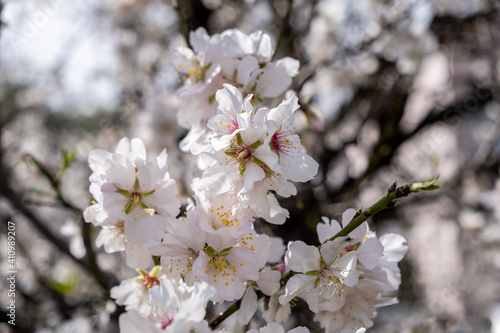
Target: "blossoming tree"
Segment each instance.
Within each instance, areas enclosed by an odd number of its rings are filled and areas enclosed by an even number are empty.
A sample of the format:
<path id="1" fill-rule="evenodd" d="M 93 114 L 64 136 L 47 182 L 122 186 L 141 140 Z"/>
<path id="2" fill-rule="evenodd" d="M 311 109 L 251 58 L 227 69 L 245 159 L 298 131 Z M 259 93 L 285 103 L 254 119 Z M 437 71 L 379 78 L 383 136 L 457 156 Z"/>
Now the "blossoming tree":
<path id="1" fill-rule="evenodd" d="M 258 230 L 255 225 L 256 218 L 277 225 L 285 225 L 290 213 L 280 205 L 279 198 L 297 195 L 296 183 L 311 181 L 318 171 L 318 164 L 306 151 L 295 129 L 295 114 L 300 107 L 297 97 L 288 88 L 299 67 L 297 59 L 285 58 L 274 61 L 270 36 L 260 31 L 248 35 L 234 29 L 210 36 L 201 27 L 189 35 L 193 49 L 179 47 L 172 60 L 181 78 L 179 124 L 190 130 L 181 144 L 182 150 L 198 157 L 196 176 L 191 183 L 192 197 L 183 209 L 174 181 L 169 175 L 166 150 L 156 157 L 147 156 L 145 144 L 138 138 L 120 140 L 114 153 L 96 149 L 89 154 L 91 192 L 96 202 L 85 210 L 85 220 L 101 228 L 97 242 L 108 252 L 125 251 L 127 266 L 140 272 L 138 278 L 125 280 L 111 290 L 111 296 L 127 310 L 119 317 L 122 332 L 225 332 L 223 322 L 229 315 L 241 325 L 247 325 L 254 317 L 265 323 L 258 332 L 285 331 L 281 325 L 290 316 L 294 301 L 304 300 L 315 319 L 326 332 L 357 332 L 371 326 L 378 307 L 396 303 L 401 277 L 398 264 L 407 251 L 406 239 L 396 234 L 386 234 L 379 237 L 369 228 L 366 220 L 380 210 L 395 206 L 395 199 L 419 191 L 436 189 L 435 180 L 398 187 L 394 183 L 386 196 L 367 210 L 350 209 L 343 213 L 341 224 L 326 217 L 317 226 L 319 246 L 309 245 L 300 240 L 289 242 L 284 253 L 283 240 Z M 217 303 L 234 302 L 226 311 L 212 319 L 205 318 L 208 302 Z M 286 93 L 287 97 L 276 105 L 266 104 L 269 99 Z M 309 332 L 307 327 L 298 327 L 288 332 Z"/>

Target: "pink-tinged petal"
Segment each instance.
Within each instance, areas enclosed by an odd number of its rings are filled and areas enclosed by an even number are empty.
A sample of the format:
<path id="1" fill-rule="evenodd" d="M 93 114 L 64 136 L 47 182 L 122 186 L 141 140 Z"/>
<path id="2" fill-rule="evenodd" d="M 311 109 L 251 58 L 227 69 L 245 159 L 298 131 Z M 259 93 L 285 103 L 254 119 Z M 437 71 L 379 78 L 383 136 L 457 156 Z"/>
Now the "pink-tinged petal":
<path id="1" fill-rule="evenodd" d="M 333 219 L 330 222 L 327 217 L 322 217 L 322 219 L 324 223 L 318 223 L 316 228 L 317 230 L 318 238 L 321 244 L 322 243 L 323 243 L 328 239 L 332 237 L 338 233 L 341 229 L 340 225 L 337 221 Z"/>
<path id="2" fill-rule="evenodd" d="M 114 154 L 111 160 L 107 160 L 105 164 L 106 171 L 106 175 L 111 183 L 115 184 L 116 187 L 126 190 L 130 190 L 133 186 L 135 182 L 135 175 L 136 177 L 135 167 L 130 159 L 121 155 Z"/>
<path id="3" fill-rule="evenodd" d="M 103 227 L 99 233 L 97 237 L 95 242 L 97 247 L 104 246 L 105 252 L 108 253 L 113 253 L 125 250 L 125 239 L 123 231 L 123 228 L 115 227 Z"/>
<path id="4" fill-rule="evenodd" d="M 285 287 L 285 294 L 279 297 L 279 304 L 284 305 L 291 301 L 294 298 L 299 295 L 302 291 L 313 288 L 316 277 L 314 276 L 307 276 L 302 274 L 298 274 L 291 277 L 288 281 Z"/>
<path id="5" fill-rule="evenodd" d="M 342 257 L 336 261 L 334 266 L 331 271 L 333 275 L 337 276 L 342 282 L 344 284 L 349 287 L 354 287 L 358 282 L 359 277 L 359 273 L 356 268 L 357 257 L 354 252 L 350 252 Z"/>
<path id="6" fill-rule="evenodd" d="M 154 179 L 152 173 L 155 171 L 151 170 L 153 165 L 142 160 L 137 160 L 135 163 L 137 171 L 137 177 L 139 181 L 140 190 L 146 192 L 152 190 L 154 187 L 155 182 L 160 181 L 163 177 L 158 179 Z"/>
<path id="7" fill-rule="evenodd" d="M 96 204 L 89 206 L 84 210 L 83 214 L 85 222 L 90 223 L 94 223 L 92 224 L 97 225 L 99 224 L 96 220 L 96 210 L 99 209 L 100 204 Z"/>
<path id="8" fill-rule="evenodd" d="M 265 70 L 259 79 L 257 86 L 257 91 L 260 96 L 265 97 L 276 97 L 285 92 L 292 82 L 292 77 L 298 73 L 299 62 L 293 58 L 286 57 L 273 64 L 268 64 L 265 69 Z"/>
<path id="9" fill-rule="evenodd" d="M 245 56 L 240 62 L 237 69 L 237 77 L 236 79 L 238 83 L 245 85 L 249 81 L 252 74 L 255 70 L 259 69 L 259 67 L 258 60 L 253 56 Z"/>
<path id="10" fill-rule="evenodd" d="M 165 229 L 166 223 L 165 218 L 159 215 L 150 215 L 144 212 L 144 210 L 140 208 L 134 208 L 134 209 L 125 222 L 125 234 L 128 240 L 137 244 L 146 244 L 150 240 L 159 242 L 165 233 Z"/>
<path id="11" fill-rule="evenodd" d="M 287 264 L 287 268 L 293 271 L 298 272 L 305 273 L 311 271 L 315 271 L 320 269 L 320 253 L 317 248 L 318 247 L 308 245 L 301 241 L 295 241 L 289 243 L 288 247 L 288 251 L 290 256 Z"/>
<path id="12" fill-rule="evenodd" d="M 406 253 L 408 249 L 408 245 L 405 245 L 406 239 L 402 236 L 394 233 L 390 233 L 384 235 L 380 237 L 380 241 L 384 248 L 383 258 L 388 261 L 393 262 L 398 262 L 402 260 Z"/>
<path id="13" fill-rule="evenodd" d="M 320 249 L 321 255 L 323 259 L 327 265 L 331 265 L 334 261 L 339 255 L 342 250 L 346 247 L 352 244 L 354 242 L 347 237 L 339 237 L 331 241 L 327 242 L 322 245 Z"/>
<path id="14" fill-rule="evenodd" d="M 198 256 L 194 262 L 192 266 L 192 271 L 193 275 L 203 281 L 208 282 L 209 280 L 207 269 L 209 267 L 210 257 L 203 251 L 201 251 Z"/>
<path id="15" fill-rule="evenodd" d="M 226 257 L 236 268 L 236 276 L 243 280 L 248 280 L 257 281 L 259 277 L 259 269 L 257 255 L 251 250 L 241 247 L 234 247 Z"/>
<path id="16" fill-rule="evenodd" d="M 318 171 L 319 165 L 313 158 L 308 155 L 304 153 L 287 155 L 286 153 L 280 155 L 280 164 L 284 170 L 286 167 L 286 174 L 287 178 L 295 182 L 305 182 L 309 181 L 315 177 Z"/>
<path id="17" fill-rule="evenodd" d="M 280 288 L 280 284 L 281 274 L 278 270 L 273 270 L 269 267 L 264 267 L 259 273 L 259 279 L 257 282 L 259 289 L 266 295 L 270 296 L 276 293 Z"/>
<path id="18" fill-rule="evenodd" d="M 268 112 L 267 119 L 274 121 L 278 125 L 277 131 L 281 125 L 288 117 L 292 116 L 289 121 L 293 126 L 293 115 L 295 111 L 299 108 L 298 98 L 294 95 L 289 98 L 281 103 L 278 107 L 272 109 Z"/>
<path id="19" fill-rule="evenodd" d="M 139 332 L 150 333 L 157 333 L 160 331 L 151 324 L 147 318 L 141 316 L 136 310 L 131 310 L 122 314 L 121 314 L 119 318 L 119 322 L 120 332 L 125 333 L 135 333 Z"/>
<path id="20" fill-rule="evenodd" d="M 247 163 L 247 164 L 246 168 L 243 174 L 244 180 L 244 185 L 242 191 L 243 192 L 247 192 L 251 191 L 255 182 L 262 180 L 265 178 L 265 174 L 261 167 L 253 163 Z"/>
<path id="21" fill-rule="evenodd" d="M 230 110 L 236 114 L 241 113 L 242 106 L 242 102 L 243 98 L 241 92 L 235 87 L 229 84 L 223 84 L 224 88 L 217 91 L 216 96 L 216 100 L 220 109 L 224 112 L 226 112 L 226 110 Z"/>
<path id="22" fill-rule="evenodd" d="M 249 35 L 254 44 L 254 54 L 258 56 L 260 62 L 272 60 L 271 59 L 274 53 L 274 49 L 272 43 L 271 37 L 267 34 L 261 31 L 262 30 L 257 30 Z"/>
<path id="23" fill-rule="evenodd" d="M 374 269 L 378 264 L 378 260 L 383 254 L 384 248 L 380 242 L 377 238 L 373 237 L 363 242 L 358 250 L 358 259 L 363 266 L 369 269 Z"/>
<path id="24" fill-rule="evenodd" d="M 319 304 L 319 310 L 322 311 L 327 311 L 334 312 L 340 310 L 345 303 L 346 298 L 345 293 L 345 289 L 341 289 L 341 291 L 339 292 L 335 292 L 331 294 L 331 298 L 329 301 Z"/>
<path id="25" fill-rule="evenodd" d="M 146 160 L 146 149 L 144 144 L 142 140 L 138 138 L 134 138 L 131 140 L 130 147 L 130 151 L 131 155 L 129 157 L 130 159 L 134 161 L 134 160 L 139 159 Z"/>
<path id="26" fill-rule="evenodd" d="M 216 295 L 216 290 L 212 287 L 205 283 L 194 283 L 194 289 L 191 294 L 190 298 L 182 302 L 180 308 L 175 317 L 175 320 L 180 320 L 190 322 L 200 322 L 204 319 L 206 312 L 206 308 L 208 301 Z"/>
<path id="27" fill-rule="evenodd" d="M 125 213 L 125 205 L 130 201 L 122 195 L 115 192 L 103 192 L 103 196 L 102 207 L 103 212 L 113 219 L 117 219 L 119 220 L 124 219 L 127 217 Z"/>
<path id="28" fill-rule="evenodd" d="M 118 189 L 115 185 L 109 182 L 104 182 L 106 183 L 103 183 L 100 189 L 102 192 L 106 192 L 111 193 L 116 192 Z"/>
<path id="29" fill-rule="evenodd" d="M 198 27 L 195 31 L 191 31 L 189 34 L 189 38 L 190 44 L 195 52 L 199 53 L 204 51 L 208 46 L 210 41 L 210 37 L 206 31 L 203 27 Z"/>
<path id="30" fill-rule="evenodd" d="M 270 247 L 270 254 L 268 259 L 268 263 L 277 263 L 283 261 L 283 257 L 286 250 L 286 247 L 282 238 L 280 237 L 275 237 L 271 236 L 270 239 L 271 244 Z"/>
<path id="31" fill-rule="evenodd" d="M 247 325 L 255 313 L 258 307 L 258 300 L 257 295 L 252 287 L 248 287 L 242 299 L 239 311 L 238 310 L 237 317 L 238 323 L 241 325 Z"/>
<path id="32" fill-rule="evenodd" d="M 352 220 L 356 213 L 356 210 L 351 208 L 349 208 L 343 213 L 342 218 L 342 226 L 344 227 L 348 225 L 351 220 Z"/>
<path id="33" fill-rule="evenodd" d="M 109 152 L 104 150 L 99 149 L 95 149 L 90 152 L 88 158 L 89 166 L 94 173 L 101 174 L 105 173 L 105 167 L 104 169 L 105 161 L 112 158 L 112 153 Z"/>
<path id="34" fill-rule="evenodd" d="M 256 234 L 255 232 L 251 232 L 253 233 L 252 241 L 248 241 L 249 245 L 252 245 L 255 253 L 257 255 L 259 268 L 263 267 L 266 263 L 268 260 L 270 252 L 270 241 L 268 236 L 264 234 Z"/>
<path id="35" fill-rule="evenodd" d="M 144 198 L 143 200 L 149 208 L 153 208 L 160 214 L 166 216 L 174 217 L 178 215 L 180 207 L 180 201 L 176 198 L 177 190 L 176 185 L 174 179 L 169 179 L 169 180 L 154 188 L 155 192 L 149 196 Z M 146 189 L 142 192 L 149 191 L 154 189 Z"/>
<path id="36" fill-rule="evenodd" d="M 148 248 L 145 244 L 141 245 L 137 245 L 130 242 L 125 243 L 126 264 L 127 266 L 134 269 L 139 268 L 143 269 L 147 269 L 151 265 L 152 261 L 151 255 Z"/>

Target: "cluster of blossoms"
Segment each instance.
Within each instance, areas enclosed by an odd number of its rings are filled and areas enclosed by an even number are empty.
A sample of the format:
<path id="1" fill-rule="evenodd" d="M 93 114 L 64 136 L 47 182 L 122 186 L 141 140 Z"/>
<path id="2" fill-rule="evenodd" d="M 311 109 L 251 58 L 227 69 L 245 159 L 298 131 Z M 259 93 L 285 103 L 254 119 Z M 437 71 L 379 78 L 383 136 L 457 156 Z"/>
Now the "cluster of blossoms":
<path id="1" fill-rule="evenodd" d="M 199 28 L 195 31 L 190 33 L 190 43 L 193 49 L 182 47 L 177 48 L 172 61 L 179 74 L 183 86 L 178 96 L 182 102 L 178 115 L 178 124 L 190 131 L 181 144 L 181 149 L 188 151 L 193 143 L 202 142 L 211 134 L 206 125 L 208 120 L 217 113 L 217 106 L 214 102 L 216 92 L 226 83 L 237 87 L 244 95 L 253 94 L 254 98 L 253 103 L 261 103 L 266 98 L 273 98 L 282 95 L 289 87 L 294 76 L 298 74 L 299 66 L 298 60 L 286 57 L 275 62 L 271 61 L 274 52 L 270 36 L 260 31 L 247 35 L 236 29 L 227 30 L 220 34 L 209 36 L 204 28 Z"/>
<path id="2" fill-rule="evenodd" d="M 405 240 L 399 235 L 386 235 L 378 239 L 365 223 L 346 237 L 334 237 L 342 228 L 337 222 L 326 219 L 317 226 L 321 247 L 309 246 L 301 241 L 289 242 L 287 252 L 282 239 L 256 232 L 253 221 L 258 217 L 274 224 L 284 224 L 289 212 L 281 207 L 275 195 L 286 197 L 297 194 L 293 182 L 307 182 L 317 174 L 318 165 L 304 150 L 294 128 L 294 114 L 299 107 L 297 97 L 291 96 L 273 108 L 262 106 L 263 98 L 280 96 L 287 88 L 298 69 L 297 61 L 286 58 L 271 63 L 273 53 L 269 36 L 260 32 L 248 36 L 235 29 L 210 37 L 200 28 L 190 36 L 194 50 L 179 48 L 174 62 L 186 78 L 180 96 L 192 110 L 182 110 L 179 117 L 181 125 L 190 126 L 188 145 L 190 151 L 199 156 L 200 175 L 191 185 L 194 194 L 182 215 L 174 179 L 169 178 L 166 150 L 154 159 L 147 159 L 145 146 L 140 139 L 122 139 L 114 153 L 101 150 L 93 150 L 88 157 L 92 171 L 90 191 L 96 202 L 85 210 L 85 220 L 102 228 L 96 242 L 108 252 L 125 251 L 128 266 L 137 269 L 139 276 L 126 280 L 111 290 L 111 296 L 128 311 L 120 316 L 120 326 L 123 332 L 210 332 L 214 329 L 225 333 L 225 328 L 213 328 L 204 320 L 208 302 L 240 301 L 240 308 L 233 316 L 241 326 L 248 324 L 259 308 L 259 303 L 265 304 L 261 316 L 268 324 L 257 332 L 285 332 L 281 325 L 291 314 L 291 301 L 297 297 L 304 299 L 320 324 L 328 333 L 343 330 L 351 332 L 370 326 L 376 307 L 393 303 L 400 281 L 398 263 L 406 252 Z M 343 227 L 353 219 L 355 211 L 349 210 L 343 216 Z M 160 257 L 160 264 L 151 269 L 153 256 Z M 298 327 L 288 332 L 309 332 L 305 327 Z M 202 133 L 199 124 L 206 124 Z M 198 123 L 187 123 L 194 118 Z"/>

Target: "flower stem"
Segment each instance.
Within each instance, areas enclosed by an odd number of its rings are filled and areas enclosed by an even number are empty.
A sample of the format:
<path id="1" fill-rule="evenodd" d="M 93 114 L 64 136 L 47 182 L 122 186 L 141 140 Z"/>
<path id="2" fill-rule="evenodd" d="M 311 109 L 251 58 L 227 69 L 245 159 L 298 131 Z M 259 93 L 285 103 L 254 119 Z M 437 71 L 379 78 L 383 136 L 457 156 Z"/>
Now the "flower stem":
<path id="1" fill-rule="evenodd" d="M 390 187 L 387 194 L 373 205 L 364 211 L 360 209 L 346 227 L 345 227 L 335 235 L 324 242 L 332 241 L 337 238 L 349 235 L 354 230 L 371 217 L 384 209 L 391 208 L 398 206 L 401 202 L 393 201 L 399 198 L 408 196 L 409 194 L 424 191 L 431 191 L 439 188 L 440 186 L 434 183 L 438 180 L 439 175 L 424 182 L 419 182 L 408 184 L 398 187 L 396 182 Z"/>
<path id="2" fill-rule="evenodd" d="M 364 222 L 377 213 L 387 208 L 392 208 L 397 206 L 401 203 L 394 201 L 399 198 L 408 196 L 410 193 L 414 193 L 422 191 L 431 191 L 439 188 L 440 186 L 434 183 L 438 180 L 438 177 L 434 177 L 424 182 L 419 182 L 408 184 L 398 187 L 396 182 L 390 187 L 387 194 L 368 209 L 364 210 L 360 209 L 346 227 L 325 242 L 332 241 L 338 237 L 346 236 Z M 214 329 L 219 325 L 227 318 L 234 313 L 239 310 L 241 303 L 241 299 L 232 304 L 221 314 L 209 323 L 210 328 Z M 281 284 L 284 285 L 295 273 L 291 271 L 281 277 Z M 259 299 L 266 295 L 259 293 Z"/>

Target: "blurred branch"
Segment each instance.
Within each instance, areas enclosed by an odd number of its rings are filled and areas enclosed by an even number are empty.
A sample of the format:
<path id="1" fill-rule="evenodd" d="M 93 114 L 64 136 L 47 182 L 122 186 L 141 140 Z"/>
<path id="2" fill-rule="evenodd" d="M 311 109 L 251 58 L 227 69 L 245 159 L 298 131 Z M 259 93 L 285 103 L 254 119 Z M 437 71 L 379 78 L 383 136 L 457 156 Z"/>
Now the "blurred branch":
<path id="1" fill-rule="evenodd" d="M 179 20 L 179 29 L 181 33 L 184 37 L 189 46 L 189 33 L 195 30 L 200 27 L 203 27 L 207 29 L 209 18 L 213 12 L 205 6 L 202 1 L 198 0 L 172 0 L 172 5 L 175 9 L 177 13 Z"/>
<path id="2" fill-rule="evenodd" d="M 394 182 L 392 186 L 389 188 L 388 193 L 369 208 L 365 210 L 360 209 L 349 223 L 349 224 L 335 235 L 324 242 L 332 241 L 337 238 L 347 236 L 354 230 L 370 218 L 382 210 L 395 207 L 399 205 L 399 202 L 395 201 L 396 199 L 408 196 L 409 194 L 424 191 L 432 191 L 440 188 L 440 186 L 435 183 L 439 177 L 435 177 L 423 182 L 417 182 L 397 187 L 397 182 Z"/>
<path id="3" fill-rule="evenodd" d="M 75 214 L 80 215 L 82 214 L 82 210 L 75 206 L 65 199 L 60 188 L 60 178 L 56 176 L 52 175 L 50 171 L 32 155 L 28 154 L 27 156 L 35 165 L 46 179 L 48 180 L 58 199 L 64 207 L 72 210 Z"/>
<path id="4" fill-rule="evenodd" d="M 72 210 L 81 219 L 82 235 L 83 242 L 86 250 L 86 254 L 84 258 L 85 263 L 85 267 L 99 283 L 109 293 L 110 286 L 118 282 L 116 279 L 109 276 L 105 276 L 98 266 L 96 260 L 96 255 L 92 245 L 91 230 L 91 225 L 83 220 L 83 211 L 69 202 L 64 196 L 60 188 L 60 177 L 54 175 L 41 163 L 37 159 L 30 155 L 28 156 L 47 179 L 56 194 L 58 199 L 64 207 Z M 64 160 L 64 165 L 61 170 L 68 166 L 68 162 Z"/>

